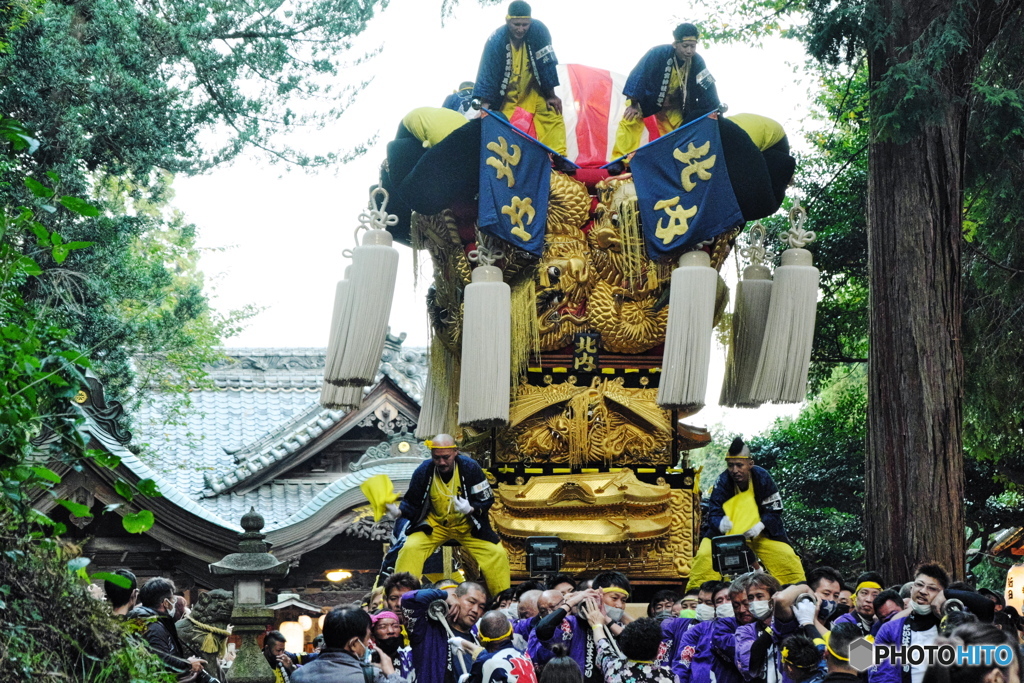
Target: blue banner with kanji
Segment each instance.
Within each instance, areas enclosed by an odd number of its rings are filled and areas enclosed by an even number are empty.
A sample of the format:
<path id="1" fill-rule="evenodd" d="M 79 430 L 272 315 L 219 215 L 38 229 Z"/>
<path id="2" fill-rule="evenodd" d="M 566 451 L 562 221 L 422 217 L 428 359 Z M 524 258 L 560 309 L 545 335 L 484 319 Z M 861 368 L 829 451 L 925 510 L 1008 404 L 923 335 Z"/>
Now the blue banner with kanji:
<path id="1" fill-rule="evenodd" d="M 638 149 L 630 162 L 642 221 L 647 253 L 654 260 L 674 255 L 720 234 L 743 220 L 726 167 L 717 120 L 709 115 L 696 120 Z"/>
<path id="2" fill-rule="evenodd" d="M 477 224 L 483 231 L 537 256 L 542 255 L 546 226 L 551 167 L 547 148 L 493 115 L 485 115 L 482 120 L 479 181 L 479 200 Z"/>

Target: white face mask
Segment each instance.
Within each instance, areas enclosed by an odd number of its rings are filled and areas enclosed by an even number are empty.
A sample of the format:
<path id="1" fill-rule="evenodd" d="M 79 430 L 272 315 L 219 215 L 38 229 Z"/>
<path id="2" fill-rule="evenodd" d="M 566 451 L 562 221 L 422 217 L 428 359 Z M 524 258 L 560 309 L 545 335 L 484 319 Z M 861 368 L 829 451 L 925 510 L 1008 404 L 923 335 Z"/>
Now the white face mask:
<path id="1" fill-rule="evenodd" d="M 752 615 L 758 620 L 760 620 L 767 616 L 771 611 L 771 601 L 751 601 L 749 604 L 749 608 Z"/>
<path id="2" fill-rule="evenodd" d="M 715 607 L 702 603 L 696 607 L 696 618 L 700 621 L 707 621 L 713 618 L 716 612 Z"/>
<path id="3" fill-rule="evenodd" d="M 922 615 L 926 615 L 932 612 L 932 608 L 931 604 L 922 604 L 912 601 L 910 605 L 912 610 L 915 614 Z"/>
<path id="4" fill-rule="evenodd" d="M 621 620 L 624 613 L 624 609 L 620 608 L 612 607 L 606 607 L 605 610 L 606 614 L 611 618 L 613 622 L 618 622 Z"/>
<path id="5" fill-rule="evenodd" d="M 715 613 L 718 618 L 731 618 L 735 616 L 734 608 L 731 603 L 727 602 L 718 605 L 715 609 Z"/>

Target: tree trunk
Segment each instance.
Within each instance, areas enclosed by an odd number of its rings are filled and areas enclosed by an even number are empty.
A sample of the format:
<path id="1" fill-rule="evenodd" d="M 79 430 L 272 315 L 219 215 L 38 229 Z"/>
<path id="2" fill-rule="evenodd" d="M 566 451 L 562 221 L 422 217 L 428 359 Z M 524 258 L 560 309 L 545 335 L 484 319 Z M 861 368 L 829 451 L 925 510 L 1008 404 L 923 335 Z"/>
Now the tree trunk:
<path id="1" fill-rule="evenodd" d="M 869 400 L 866 470 L 865 539 L 867 567 L 881 572 L 889 583 L 910 580 L 914 565 L 927 560 L 941 563 L 957 578 L 963 577 L 965 560 L 964 483 L 961 431 L 963 388 L 963 366 L 960 343 L 962 309 L 960 249 L 964 136 L 967 115 L 966 88 L 961 69 L 950 68 L 943 74 L 937 119 L 920 125 L 913 134 L 898 136 L 877 129 L 879 114 L 894 111 L 899 95 L 877 89 L 886 80 L 889 65 L 913 52 L 908 49 L 931 22 L 950 10 L 944 2 L 880 0 L 880 9 L 893 29 L 884 48 L 872 52 L 869 62 L 873 96 L 872 115 L 876 128 L 869 151 L 868 222 L 870 304 Z"/>

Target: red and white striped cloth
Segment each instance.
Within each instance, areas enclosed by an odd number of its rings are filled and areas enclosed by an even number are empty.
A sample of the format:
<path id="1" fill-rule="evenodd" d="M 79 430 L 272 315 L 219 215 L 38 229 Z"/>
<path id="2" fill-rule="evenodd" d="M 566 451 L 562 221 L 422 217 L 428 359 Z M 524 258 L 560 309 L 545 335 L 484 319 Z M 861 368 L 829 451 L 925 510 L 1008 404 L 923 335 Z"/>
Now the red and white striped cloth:
<path id="1" fill-rule="evenodd" d="M 622 92 L 627 77 L 606 70 L 575 64 L 559 64 L 557 68 L 560 84 L 555 91 L 562 101 L 567 140 L 567 157 L 582 167 L 591 168 L 602 166 L 612 159 L 616 131 L 626 107 L 626 99 Z M 512 124 L 531 135 L 536 135 L 532 120 L 532 115 L 518 108 L 511 118 Z M 653 116 L 644 120 L 646 129 L 642 136 L 641 145 L 660 136 Z"/>

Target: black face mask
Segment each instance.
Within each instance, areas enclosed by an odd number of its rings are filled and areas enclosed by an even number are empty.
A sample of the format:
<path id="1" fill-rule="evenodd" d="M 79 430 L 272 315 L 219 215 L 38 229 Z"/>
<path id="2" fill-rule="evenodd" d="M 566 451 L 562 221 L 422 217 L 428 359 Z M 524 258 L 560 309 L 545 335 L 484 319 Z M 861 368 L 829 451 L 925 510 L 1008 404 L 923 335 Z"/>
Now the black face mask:
<path id="1" fill-rule="evenodd" d="M 836 618 L 851 611 L 851 606 L 839 603 L 836 608 L 833 617 Z"/>
<path id="2" fill-rule="evenodd" d="M 403 637 L 399 635 L 391 638 L 381 639 L 375 639 L 376 645 L 390 657 L 394 657 L 403 643 Z"/>

